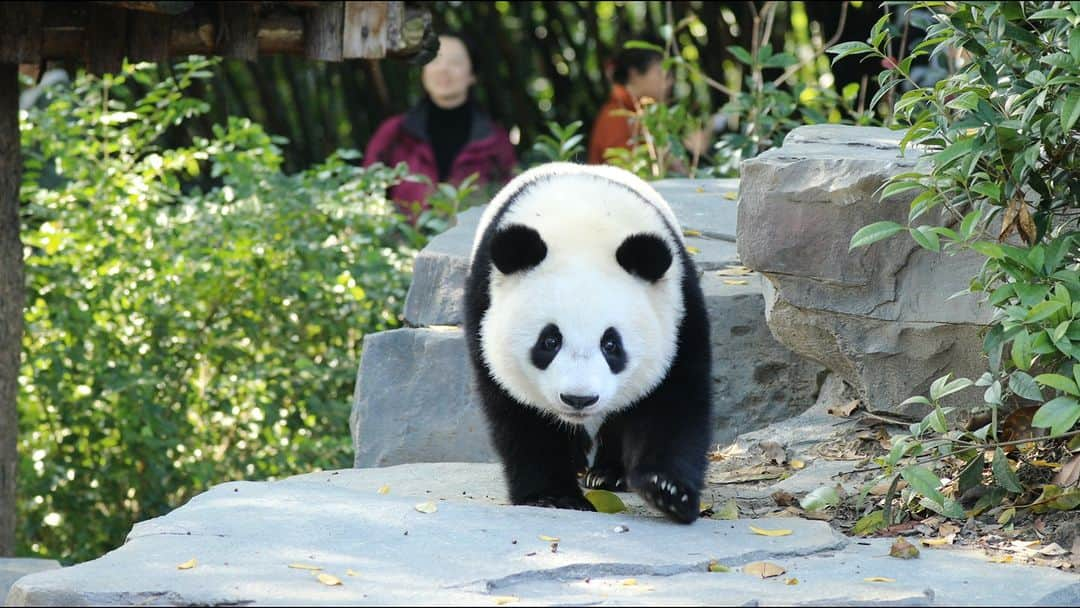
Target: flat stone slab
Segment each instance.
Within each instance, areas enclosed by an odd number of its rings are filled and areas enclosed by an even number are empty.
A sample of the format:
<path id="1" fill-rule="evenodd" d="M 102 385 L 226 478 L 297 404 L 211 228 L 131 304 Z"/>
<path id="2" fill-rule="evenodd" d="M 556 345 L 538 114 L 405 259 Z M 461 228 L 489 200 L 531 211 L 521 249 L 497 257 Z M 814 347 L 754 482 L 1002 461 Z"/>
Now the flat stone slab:
<path id="1" fill-rule="evenodd" d="M 4 605 L 5 599 L 11 586 L 19 579 L 29 574 L 47 570 L 57 569 L 61 566 L 57 561 L 53 560 L 29 558 L 0 558 L 0 605 Z"/>
<path id="2" fill-rule="evenodd" d="M 467 475 L 447 484 L 430 465 L 407 465 L 392 469 L 331 471 L 274 482 L 233 482 L 217 486 L 167 515 L 137 524 L 122 547 L 92 562 L 20 578 L 8 598 L 9 605 L 226 604 L 263 605 L 305 604 L 535 605 L 746 604 L 1075 605 L 1080 599 L 1080 582 L 1073 574 L 1028 566 L 990 563 L 976 553 L 925 550 L 917 561 L 887 558 L 888 539 L 858 541 L 841 536 L 824 523 L 795 519 L 700 521 L 687 527 L 656 518 L 498 505 L 468 498 Z M 480 492 L 493 493 L 491 465 L 456 465 L 459 475 L 474 468 L 472 480 Z M 785 568 L 785 574 L 767 580 L 740 571 L 742 566 L 763 559 Z M 755 535 L 749 527 L 791 529 L 791 535 L 775 537 Z M 706 571 L 711 560 L 732 568 L 727 574 Z M 334 575 L 342 585 L 325 585 L 315 577 L 320 573 Z M 414 508 L 421 502 L 435 503 L 437 511 L 425 514 Z M 176 566 L 195 558 L 194 568 L 180 570 Z M 866 581 L 877 576 L 894 579 L 886 584 Z M 317 571 L 293 567 L 289 564 L 321 568 Z"/>

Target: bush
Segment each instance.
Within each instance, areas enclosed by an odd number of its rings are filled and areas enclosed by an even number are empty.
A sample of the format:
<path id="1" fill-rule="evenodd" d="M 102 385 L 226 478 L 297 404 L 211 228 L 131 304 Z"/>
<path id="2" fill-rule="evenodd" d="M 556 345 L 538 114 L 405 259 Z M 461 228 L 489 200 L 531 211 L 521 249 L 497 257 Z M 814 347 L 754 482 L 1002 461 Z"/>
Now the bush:
<path id="1" fill-rule="evenodd" d="M 405 167 L 360 169 L 346 162 L 357 155 L 345 151 L 302 173 L 283 175 L 280 141 L 246 119 L 231 119 L 190 148 L 160 149 L 154 144 L 166 130 L 207 110 L 205 104 L 184 94 L 193 81 L 208 77 L 208 62 L 196 59 L 175 66 L 175 75 L 157 82 L 151 65 L 125 66 L 121 74 L 100 79 L 80 75 L 70 90 L 51 90 L 47 105 L 20 115 L 26 170 L 22 192 L 28 280 L 24 360 L 20 381 L 20 552 L 72 561 L 90 559 L 120 544 L 133 522 L 162 514 L 215 483 L 237 478 L 268 479 L 312 470 L 350 466 L 351 450 L 347 422 L 362 336 L 398 325 L 413 256 L 426 237 L 406 224 L 385 197 L 386 188 L 405 176 Z"/>

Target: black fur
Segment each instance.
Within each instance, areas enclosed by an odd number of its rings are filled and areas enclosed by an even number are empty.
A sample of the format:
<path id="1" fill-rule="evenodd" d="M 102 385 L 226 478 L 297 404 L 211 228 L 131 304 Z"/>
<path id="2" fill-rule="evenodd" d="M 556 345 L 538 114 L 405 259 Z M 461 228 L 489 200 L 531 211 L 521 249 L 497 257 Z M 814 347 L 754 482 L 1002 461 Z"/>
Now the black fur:
<path id="1" fill-rule="evenodd" d="M 531 360 L 536 367 L 542 370 L 546 369 L 554 359 L 561 347 L 561 335 L 557 326 L 553 324 L 549 324 L 543 328 L 537 340 L 530 352 Z"/>
<path id="2" fill-rule="evenodd" d="M 636 234 L 626 238 L 616 251 L 616 258 L 618 263 L 629 272 L 650 282 L 655 282 L 663 276 L 672 263 L 672 255 L 666 243 L 658 235 L 650 234 Z"/>
<path id="3" fill-rule="evenodd" d="M 491 259 L 500 272 L 508 275 L 517 272 L 530 269 L 541 263 L 547 254 L 547 247 L 537 231 L 529 227 L 515 224 L 499 230 L 491 241 Z"/>
<path id="4" fill-rule="evenodd" d="M 609 327 L 605 332 L 601 339 L 601 351 L 612 373 L 617 374 L 623 371 L 626 367 L 628 358 L 623 346 L 621 336 L 615 328 Z"/>
<path id="5" fill-rule="evenodd" d="M 490 305 L 489 286 L 491 277 L 493 240 L 506 233 L 498 227 L 502 217 L 514 204 L 513 198 L 492 218 L 473 259 L 465 289 L 465 323 L 467 342 L 491 438 L 502 461 L 512 503 L 592 510 L 577 482 L 580 473 L 587 486 L 618 490 L 631 489 L 675 521 L 690 523 L 697 519 L 707 463 L 706 453 L 711 439 L 711 359 L 707 311 L 695 267 L 684 249 L 677 252 L 686 272 L 680 283 L 686 313 L 678 329 L 676 354 L 668 374 L 656 389 L 636 404 L 606 419 L 597 436 L 599 443 L 593 467 L 586 471 L 590 439 L 581 428 L 561 423 L 512 398 L 492 378 L 480 351 L 480 324 Z M 660 264 L 641 263 L 641 249 L 656 250 L 646 239 L 636 239 L 631 247 L 635 261 L 630 271 L 649 280 Z M 675 226 L 666 225 L 671 237 L 678 242 Z M 503 242 L 502 246 L 512 249 L 511 242 Z M 670 254 L 664 272 L 671 263 Z"/>

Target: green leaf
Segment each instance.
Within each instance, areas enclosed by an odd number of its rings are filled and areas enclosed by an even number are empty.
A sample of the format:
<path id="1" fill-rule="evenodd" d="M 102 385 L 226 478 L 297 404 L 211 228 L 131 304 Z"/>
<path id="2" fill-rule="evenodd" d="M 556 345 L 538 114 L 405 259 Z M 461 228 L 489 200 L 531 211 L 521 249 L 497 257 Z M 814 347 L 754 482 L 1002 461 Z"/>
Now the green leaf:
<path id="1" fill-rule="evenodd" d="M 1011 359 L 1015 366 L 1020 370 L 1026 370 L 1030 368 L 1032 361 L 1032 354 L 1031 346 L 1032 336 L 1025 331 L 1021 331 L 1014 337 L 1011 349 Z M 1014 386 L 1014 379 L 1019 374 L 1023 374 L 1023 377 L 1030 379 L 1031 377 L 1017 370 L 1010 379 L 1010 388 L 1017 392 Z M 1020 385 L 1023 389 L 1029 386 L 1025 383 Z M 1041 400 L 1041 394 L 1037 397 L 1032 398 Z M 1033 379 L 1030 386 L 1034 386 Z"/>
<path id="2" fill-rule="evenodd" d="M 592 490 L 585 493 L 585 498 L 595 507 L 598 512 L 605 513 L 618 513 L 626 510 L 626 506 L 622 501 L 619 496 L 609 491 L 603 490 Z"/>
<path id="3" fill-rule="evenodd" d="M 741 62 L 748 66 L 753 65 L 753 60 L 750 54 L 743 47 L 733 45 L 726 47 L 728 51 Z"/>
<path id="4" fill-rule="evenodd" d="M 911 237 L 922 247 L 931 251 L 940 252 L 940 241 L 938 235 L 932 231 L 930 226 L 923 225 L 914 228 L 910 230 Z"/>
<path id="5" fill-rule="evenodd" d="M 995 449 L 995 453 L 991 468 L 997 485 L 1011 492 L 1018 493 L 1023 492 L 1023 488 L 1016 474 L 1009 465 L 1004 453 L 999 446 Z"/>
<path id="6" fill-rule="evenodd" d="M 944 497 L 937 488 L 941 485 L 940 480 L 936 474 L 924 467 L 917 465 L 911 465 L 901 471 L 901 475 L 916 492 L 940 505 L 944 503 Z"/>
<path id="7" fill-rule="evenodd" d="M 1080 417 L 1080 401 L 1073 397 L 1067 396 L 1061 396 L 1045 403 L 1037 410 L 1032 420 L 1032 426 L 1043 428 L 1049 428 L 1052 435 L 1059 435 L 1069 431 Z"/>
<path id="8" fill-rule="evenodd" d="M 1051 317 L 1064 307 L 1064 304 L 1058 301 L 1050 300 L 1052 301 L 1045 301 L 1031 308 L 1024 320 L 1029 323 L 1034 323 Z"/>
<path id="9" fill-rule="evenodd" d="M 630 40 L 625 43 L 623 48 L 628 49 L 634 49 L 651 50 L 663 54 L 666 50 L 661 46 L 644 41 L 638 40 Z"/>
<path id="10" fill-rule="evenodd" d="M 970 153 L 975 145 L 975 139 L 968 138 L 960 140 L 952 144 L 943 150 L 934 154 L 933 157 L 936 171 L 944 168 L 954 161 Z"/>
<path id="11" fill-rule="evenodd" d="M 851 41 L 838 44 L 830 48 L 825 52 L 836 55 L 833 59 L 832 66 L 841 59 L 850 55 L 870 53 L 876 50 L 865 42 L 857 41 Z"/>
<path id="12" fill-rule="evenodd" d="M 984 460 L 981 452 L 969 461 L 960 474 L 958 484 L 958 491 L 960 495 L 972 488 L 980 485 L 984 466 Z"/>
<path id="13" fill-rule="evenodd" d="M 980 208 L 966 214 L 960 225 L 960 235 L 962 239 L 969 239 L 972 235 L 976 226 L 978 225 L 982 217 L 982 209 Z"/>
<path id="14" fill-rule="evenodd" d="M 1075 89 L 1066 97 L 1060 118 L 1063 131 L 1069 133 L 1080 117 L 1080 90 Z"/>
<path id="15" fill-rule="evenodd" d="M 852 534 L 859 536 L 866 536 L 886 527 L 888 527 L 884 519 L 884 512 L 880 510 L 875 510 L 857 520 L 852 529 Z"/>
<path id="16" fill-rule="evenodd" d="M 829 486 L 825 486 L 817 489 L 809 493 L 800 500 L 800 507 L 806 511 L 811 512 L 821 511 L 827 508 L 837 506 L 840 501 L 840 497 L 835 488 Z"/>
<path id="17" fill-rule="evenodd" d="M 905 230 L 905 227 L 895 222 L 887 221 L 880 221 L 859 229 L 851 238 L 849 247 L 849 251 L 859 247 L 863 247 L 893 235 L 901 231 Z"/>
<path id="18" fill-rule="evenodd" d="M 1058 19 L 1067 19 L 1072 16 L 1071 12 L 1067 10 L 1059 8 L 1049 8 L 1040 10 L 1028 17 L 1029 20 Z"/>
<path id="19" fill-rule="evenodd" d="M 1015 394 L 1023 398 L 1036 401 L 1043 401 L 1043 396 L 1034 379 L 1028 374 L 1022 371 L 1014 371 L 1009 379 L 1009 388 Z"/>
<path id="20" fill-rule="evenodd" d="M 977 241 L 971 245 L 972 249 L 992 259 L 1001 259 L 1005 257 L 1004 249 L 996 243 L 988 241 Z"/>
<path id="21" fill-rule="evenodd" d="M 1069 46 L 1070 54 L 1076 62 L 1080 62 L 1080 28 L 1074 28 L 1071 29 L 1069 39 Z"/>
<path id="22" fill-rule="evenodd" d="M 1073 380 L 1058 374 L 1041 374 L 1035 377 L 1035 381 L 1045 386 L 1048 386 L 1075 396 L 1080 396 L 1077 385 Z"/>

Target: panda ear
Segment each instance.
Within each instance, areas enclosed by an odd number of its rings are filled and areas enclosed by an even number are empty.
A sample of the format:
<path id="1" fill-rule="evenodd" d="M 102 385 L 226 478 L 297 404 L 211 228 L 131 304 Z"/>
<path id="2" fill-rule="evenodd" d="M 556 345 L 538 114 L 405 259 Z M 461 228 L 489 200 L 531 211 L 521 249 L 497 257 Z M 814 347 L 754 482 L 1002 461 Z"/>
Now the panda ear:
<path id="1" fill-rule="evenodd" d="M 617 262 L 628 272 L 650 282 L 655 282 L 663 276 L 671 265 L 673 260 L 671 251 L 663 239 L 654 234 L 635 234 L 625 239 L 616 252 Z"/>
<path id="2" fill-rule="evenodd" d="M 491 259 L 498 270 L 502 273 L 507 275 L 530 269 L 538 265 L 545 259 L 547 252 L 547 247 L 537 231 L 530 227 L 518 224 L 513 224 L 497 231 L 492 239 L 491 248 Z"/>

